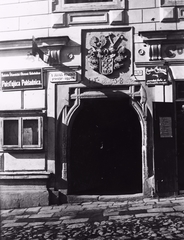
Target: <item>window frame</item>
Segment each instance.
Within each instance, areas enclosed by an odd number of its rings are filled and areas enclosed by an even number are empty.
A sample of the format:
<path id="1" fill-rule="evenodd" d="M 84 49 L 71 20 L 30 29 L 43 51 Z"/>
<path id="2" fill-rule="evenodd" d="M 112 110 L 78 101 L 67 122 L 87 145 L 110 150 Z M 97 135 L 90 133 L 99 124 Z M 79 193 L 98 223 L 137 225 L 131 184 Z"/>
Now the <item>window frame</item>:
<path id="1" fill-rule="evenodd" d="M 80 11 L 97 10 L 103 10 L 120 9 L 124 9 L 125 7 L 125 0 L 113 0 L 110 2 L 101 2 L 83 3 L 65 3 L 65 0 L 58 0 L 57 3 L 53 3 L 52 11 L 55 12 L 67 12 Z"/>
<path id="2" fill-rule="evenodd" d="M 2 118 L 2 148 L 5 150 L 23 150 L 30 149 L 28 150 L 35 149 L 43 149 L 43 116 L 32 116 L 34 117 L 28 116 L 22 117 L 6 117 Z M 38 144 L 28 145 L 24 145 L 23 142 L 23 132 L 24 130 L 23 125 L 23 121 L 26 120 L 36 120 L 34 119 L 38 120 Z M 4 122 L 8 120 L 18 120 L 18 144 L 16 145 L 12 145 L 4 144 L 4 134 L 5 136 Z"/>
<path id="3" fill-rule="evenodd" d="M 161 7 L 170 6 L 184 6 L 184 0 L 174 1 L 176 0 L 160 0 L 160 5 Z"/>
<path id="4" fill-rule="evenodd" d="M 19 147 L 20 149 L 21 145 L 21 131 L 20 133 L 21 127 L 21 122 L 19 117 L 9 117 L 7 118 L 3 118 L 2 123 L 3 134 L 2 135 L 2 143 L 3 149 L 6 148 L 15 148 Z M 17 135 L 18 140 L 18 144 L 16 145 L 12 145 L 6 144 L 8 145 L 4 144 L 5 139 L 4 141 L 5 131 L 5 126 L 4 128 L 5 123 L 3 122 L 7 121 L 11 121 L 12 120 L 17 120 L 18 122 L 18 137 Z"/>
<path id="5" fill-rule="evenodd" d="M 175 80 L 174 89 L 174 98 L 177 102 L 182 101 L 184 101 L 184 79 L 177 79 Z M 180 86 L 183 85 L 182 87 Z"/>

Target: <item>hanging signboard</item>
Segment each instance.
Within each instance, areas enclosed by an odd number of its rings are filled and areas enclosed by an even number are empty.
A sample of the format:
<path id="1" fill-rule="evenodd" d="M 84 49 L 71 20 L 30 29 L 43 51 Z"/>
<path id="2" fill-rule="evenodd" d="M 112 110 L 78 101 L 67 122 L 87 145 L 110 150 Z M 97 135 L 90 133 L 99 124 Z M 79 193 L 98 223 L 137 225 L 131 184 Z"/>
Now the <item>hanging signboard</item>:
<path id="1" fill-rule="evenodd" d="M 42 88 L 43 86 L 42 72 L 41 69 L 31 69 L 27 70 L 11 71 L 1 72 L 1 86 L 3 91 L 17 90 L 28 89 Z"/>
<path id="2" fill-rule="evenodd" d="M 149 67 L 146 67 L 145 71 L 146 79 L 146 84 L 149 85 L 159 85 L 168 84 L 168 71 L 166 66 L 153 66 Z"/>

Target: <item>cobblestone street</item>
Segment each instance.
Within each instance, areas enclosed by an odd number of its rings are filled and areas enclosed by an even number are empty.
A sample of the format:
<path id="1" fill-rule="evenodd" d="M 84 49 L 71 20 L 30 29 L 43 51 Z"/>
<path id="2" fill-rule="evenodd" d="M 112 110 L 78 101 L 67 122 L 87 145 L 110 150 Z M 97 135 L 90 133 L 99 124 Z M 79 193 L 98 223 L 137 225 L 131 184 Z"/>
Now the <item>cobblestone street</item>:
<path id="1" fill-rule="evenodd" d="M 68 240 L 77 239 L 110 239 L 108 240 L 118 239 L 184 239 L 184 197 L 159 199 L 146 199 L 134 201 L 120 201 L 112 202 L 111 199 L 107 197 L 106 201 L 85 202 L 76 204 L 65 204 L 58 206 L 37 207 L 25 209 L 1 210 L 1 240 L 40 239 L 55 239 L 59 240 L 64 239 Z"/>

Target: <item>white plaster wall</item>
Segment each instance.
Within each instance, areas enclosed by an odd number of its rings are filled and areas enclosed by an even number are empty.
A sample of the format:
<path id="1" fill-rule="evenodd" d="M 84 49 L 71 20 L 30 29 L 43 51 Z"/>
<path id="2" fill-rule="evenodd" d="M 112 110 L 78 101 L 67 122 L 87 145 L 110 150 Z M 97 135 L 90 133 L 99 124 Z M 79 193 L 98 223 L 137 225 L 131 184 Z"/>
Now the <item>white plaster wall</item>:
<path id="1" fill-rule="evenodd" d="M 173 89 L 172 85 L 166 85 L 165 88 L 165 102 L 173 102 Z"/>
<path id="2" fill-rule="evenodd" d="M 163 97 L 163 86 L 156 85 L 154 88 L 154 93 L 155 91 L 154 97 L 154 101 L 157 102 L 163 102 L 164 98 Z"/>
<path id="3" fill-rule="evenodd" d="M 3 92 L 0 91 L 0 110 L 17 110 L 21 109 L 21 92 L 19 91 Z"/>
<path id="4" fill-rule="evenodd" d="M 171 66 L 171 69 L 173 76 L 174 79 L 184 79 L 184 66 Z"/>
<path id="5" fill-rule="evenodd" d="M 4 54 L 1 51 L 0 56 L 0 71 L 5 71 L 25 69 L 30 69 L 37 68 L 48 67 L 48 65 L 42 61 L 39 57 L 36 57 L 28 55 L 30 53 L 31 49 L 23 52 L 21 52 L 21 55 L 15 56 L 13 54 L 8 56 Z"/>
<path id="6" fill-rule="evenodd" d="M 4 170 L 7 171 L 18 171 L 35 170 L 45 170 L 45 155 L 43 154 L 14 154 L 4 153 Z"/>
<path id="7" fill-rule="evenodd" d="M 25 91 L 24 94 L 24 109 L 31 109 L 35 108 L 33 109 L 45 108 L 45 89 L 41 89 L 43 90 L 33 90 Z"/>

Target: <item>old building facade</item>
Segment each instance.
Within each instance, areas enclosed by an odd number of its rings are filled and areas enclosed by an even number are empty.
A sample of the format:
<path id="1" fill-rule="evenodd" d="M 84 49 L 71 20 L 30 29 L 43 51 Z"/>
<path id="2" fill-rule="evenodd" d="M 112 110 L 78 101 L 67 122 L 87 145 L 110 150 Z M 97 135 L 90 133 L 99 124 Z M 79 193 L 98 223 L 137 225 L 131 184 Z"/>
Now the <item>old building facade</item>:
<path id="1" fill-rule="evenodd" d="M 1 73 L 0 106 L 0 174 L 1 208 L 39 206 L 69 201 L 78 196 L 116 195 L 139 196 L 156 196 L 180 194 L 184 191 L 184 147 L 184 44 L 184 1 L 164 0 L 100 0 L 73 1 L 69 0 L 1 0 L 0 7 L 0 69 Z"/>

